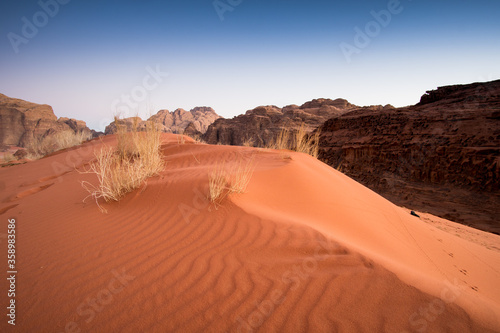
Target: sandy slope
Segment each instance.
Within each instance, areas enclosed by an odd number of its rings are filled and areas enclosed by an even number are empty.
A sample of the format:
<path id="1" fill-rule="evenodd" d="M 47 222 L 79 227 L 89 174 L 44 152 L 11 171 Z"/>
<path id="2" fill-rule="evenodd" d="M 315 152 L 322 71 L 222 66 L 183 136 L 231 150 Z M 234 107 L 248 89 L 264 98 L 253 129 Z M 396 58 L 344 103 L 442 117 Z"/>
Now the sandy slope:
<path id="1" fill-rule="evenodd" d="M 113 145 L 115 139 L 110 137 L 27 164 L 0 169 L 0 217 L 3 227 L 0 231 L 1 251 L 6 254 L 6 226 L 8 217 L 17 220 L 17 324 L 14 329 L 3 319 L 0 323 L 0 331 L 37 332 L 157 332 L 177 331 L 240 332 L 258 331 L 269 332 L 406 332 L 470 332 L 500 331 L 500 237 L 425 215 L 418 219 L 340 173 L 306 155 L 290 153 L 291 159 L 285 159 L 277 152 L 238 147 L 200 145 L 189 142 L 179 145 L 175 136 L 165 134 L 163 150 L 167 164 L 164 172 L 118 203 L 102 204 L 109 212 L 103 215 L 92 200 L 81 201 L 87 194 L 79 183 L 82 179 L 95 183 L 95 176 L 79 173 L 92 158 L 92 152 L 103 144 Z M 218 163 L 226 160 L 226 167 L 252 159 L 256 168 L 246 193 L 232 195 L 217 209 L 206 200 L 209 171 Z M 1 279 L 1 304 L 6 304 L 7 281 Z"/>

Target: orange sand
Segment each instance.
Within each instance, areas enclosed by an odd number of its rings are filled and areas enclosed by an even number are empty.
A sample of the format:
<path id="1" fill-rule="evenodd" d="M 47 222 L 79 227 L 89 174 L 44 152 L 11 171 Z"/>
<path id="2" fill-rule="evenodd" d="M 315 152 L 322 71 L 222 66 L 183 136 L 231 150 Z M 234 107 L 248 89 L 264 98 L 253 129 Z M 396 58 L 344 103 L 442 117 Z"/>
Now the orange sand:
<path id="1" fill-rule="evenodd" d="M 181 146 L 174 135 L 164 135 L 163 151 L 167 164 L 163 173 L 119 202 L 99 203 L 109 212 L 103 215 L 91 198 L 82 201 L 88 194 L 79 183 L 82 179 L 96 184 L 95 175 L 81 173 L 92 159 L 94 149 L 116 143 L 111 135 L 30 163 L 0 169 L 0 221 L 0 246 L 5 268 L 7 218 L 16 218 L 17 252 L 16 327 L 7 324 L 7 280 L 2 278 L 0 289 L 3 312 L 0 327 L 1 332 L 302 332 L 500 332 L 500 237 L 424 214 L 417 218 L 349 178 L 307 155 L 289 152 L 290 160 L 274 150 L 196 144 L 189 139 Z M 226 167 L 252 159 L 256 167 L 246 193 L 229 195 L 218 209 L 206 199 L 209 172 L 224 160 Z"/>

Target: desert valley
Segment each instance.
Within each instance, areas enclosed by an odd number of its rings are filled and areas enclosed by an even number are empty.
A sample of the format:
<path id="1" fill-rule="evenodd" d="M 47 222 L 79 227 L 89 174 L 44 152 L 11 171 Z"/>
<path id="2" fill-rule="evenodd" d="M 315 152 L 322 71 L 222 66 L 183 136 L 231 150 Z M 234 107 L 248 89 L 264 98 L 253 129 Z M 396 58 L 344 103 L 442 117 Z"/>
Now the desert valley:
<path id="1" fill-rule="evenodd" d="M 12 272 L 0 284 L 4 312 L 0 330 L 20 332 L 482 332 L 500 332 L 500 80 L 487 82 L 447 86 L 425 92 L 417 105 L 398 108 L 389 105 L 357 106 L 344 99 L 318 98 L 300 105 L 260 106 L 227 120 L 210 107 L 202 106 L 189 110 L 161 110 L 146 120 L 137 117 L 114 120 L 102 133 L 91 129 L 83 121 L 56 116 L 51 107 L 0 94 L 0 140 L 2 160 L 0 171 L 1 250 L 14 256 L 5 271 Z M 114 193 L 108 187 L 155 162 L 154 170 Z M 120 169 L 124 176 L 105 183 L 112 174 L 106 167 Z M 144 143 L 152 132 L 153 141 Z"/>

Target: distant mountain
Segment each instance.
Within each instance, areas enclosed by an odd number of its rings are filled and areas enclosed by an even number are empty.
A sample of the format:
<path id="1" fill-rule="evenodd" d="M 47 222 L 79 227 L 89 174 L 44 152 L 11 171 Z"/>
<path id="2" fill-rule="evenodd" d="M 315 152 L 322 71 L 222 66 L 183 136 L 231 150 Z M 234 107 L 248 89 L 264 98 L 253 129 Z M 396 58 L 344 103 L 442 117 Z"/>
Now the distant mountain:
<path id="1" fill-rule="evenodd" d="M 11 146 L 28 147 L 36 140 L 57 132 L 71 130 L 77 132 L 83 132 L 92 133 L 84 121 L 60 117 L 59 120 L 55 115 L 51 106 L 43 104 L 38 104 L 0 94 L 0 146 Z"/>
<path id="2" fill-rule="evenodd" d="M 148 119 L 160 125 L 160 129 L 162 132 L 173 133 L 183 133 L 189 125 L 191 130 L 193 129 L 201 133 L 199 134 L 205 133 L 209 125 L 221 117 L 211 108 L 209 107 L 196 107 L 189 111 L 179 108 L 172 112 L 168 110 L 161 110 L 159 111 Z M 145 127 L 145 121 L 137 117 L 132 117 L 120 120 L 127 125 L 127 127 L 131 128 L 135 122 L 139 128 Z M 112 134 L 116 132 L 116 127 L 114 123 L 112 123 L 106 127 L 105 134 Z"/>
<path id="3" fill-rule="evenodd" d="M 246 141 L 253 142 L 255 146 L 265 146 L 273 141 L 282 128 L 296 129 L 304 124 L 308 131 L 312 131 L 331 117 L 340 115 L 358 107 L 343 99 L 316 99 L 299 106 L 295 105 L 291 105 L 280 108 L 276 106 L 260 106 L 248 111 L 244 115 L 240 115 L 231 119 L 219 119 L 209 126 L 203 137 L 206 142 L 212 144 L 220 143 L 230 145 L 241 145 Z"/>

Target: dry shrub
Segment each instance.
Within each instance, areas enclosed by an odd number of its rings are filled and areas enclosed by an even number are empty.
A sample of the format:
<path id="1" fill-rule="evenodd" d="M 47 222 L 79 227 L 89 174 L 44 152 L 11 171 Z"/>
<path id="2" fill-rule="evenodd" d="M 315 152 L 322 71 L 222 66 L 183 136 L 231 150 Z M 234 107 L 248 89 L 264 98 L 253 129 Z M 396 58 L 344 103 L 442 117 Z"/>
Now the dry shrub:
<path id="1" fill-rule="evenodd" d="M 67 130 L 65 131 L 57 132 L 42 138 L 36 138 L 28 147 L 28 151 L 29 153 L 27 157 L 31 159 L 38 159 L 49 154 L 59 150 L 69 148 L 80 144 L 88 140 L 92 137 L 91 133 L 87 133 L 82 131 L 75 132 L 71 130 Z"/>
<path id="2" fill-rule="evenodd" d="M 319 145 L 319 139 L 320 131 L 316 130 L 313 135 L 308 135 L 306 130 L 304 124 L 302 124 L 299 129 L 295 132 L 294 141 L 295 146 L 292 149 L 298 152 L 302 152 L 310 155 L 316 158 L 318 157 Z"/>
<path id="3" fill-rule="evenodd" d="M 249 137 L 247 138 L 243 141 L 242 145 L 246 147 L 254 147 L 255 143 L 255 140 L 252 138 Z"/>
<path id="4" fill-rule="evenodd" d="M 279 150 L 283 150 L 290 149 L 290 133 L 287 127 L 283 127 L 279 133 L 278 134 L 276 138 L 268 147 L 269 148 Z"/>
<path id="5" fill-rule="evenodd" d="M 176 135 L 178 144 L 182 145 L 185 144 L 185 140 L 184 133 L 179 133 Z"/>
<path id="6" fill-rule="evenodd" d="M 213 203 L 217 204 L 221 202 L 227 194 L 228 184 L 227 172 L 226 172 L 224 163 L 220 165 L 218 163 L 209 175 L 209 200 Z"/>
<path id="7" fill-rule="evenodd" d="M 131 130 L 129 131 L 126 124 L 122 121 L 115 115 L 114 123 L 116 128 L 117 143 L 116 150 L 117 154 L 122 158 L 125 159 L 129 157 L 138 155 L 138 148 L 136 144 L 139 140 L 138 122 L 138 118 L 134 118 Z"/>
<path id="8" fill-rule="evenodd" d="M 90 165 L 89 172 L 97 174 L 98 180 L 98 185 L 96 186 L 86 182 L 82 182 L 82 186 L 96 199 L 102 198 L 106 201 L 114 200 L 117 201 L 126 193 L 138 187 L 143 179 L 141 175 L 142 171 L 140 162 L 128 158 L 124 159 L 119 156 L 116 151 L 111 148 L 102 148 L 100 151 L 95 153 L 96 161 Z"/>
<path id="9" fill-rule="evenodd" d="M 18 159 L 11 153 L 4 153 L 2 157 L 2 163 L 9 163 L 16 160 Z"/>
<path id="10" fill-rule="evenodd" d="M 106 202 L 120 200 L 123 195 L 139 187 L 148 178 L 158 174 L 163 170 L 164 162 L 161 152 L 161 134 L 156 125 L 148 121 L 145 132 L 139 132 L 136 127 L 130 132 L 124 131 L 123 128 L 117 127 L 117 134 L 118 142 L 115 149 L 107 147 L 102 149 L 98 152 L 94 152 L 96 160 L 90 164 L 89 169 L 85 172 L 97 174 L 98 182 L 97 186 L 85 181 L 81 184 L 96 201 L 99 206 L 98 199 L 103 198 Z M 101 211 L 105 211 L 100 205 Z"/>
<path id="11" fill-rule="evenodd" d="M 244 193 L 249 183 L 253 173 L 254 169 L 253 158 L 252 158 L 244 164 L 242 160 L 239 161 L 238 166 L 234 170 L 230 185 L 230 189 L 229 189 L 231 193 Z"/>
<path id="12" fill-rule="evenodd" d="M 184 131 L 182 135 L 184 136 L 182 139 L 178 137 L 177 140 L 179 144 L 184 144 L 185 142 L 185 138 L 188 137 L 192 139 L 193 139 L 195 144 L 207 144 L 205 140 L 203 140 L 202 136 L 199 134 L 193 134 L 189 135 Z"/>
<path id="13" fill-rule="evenodd" d="M 242 159 L 236 164 L 233 163 L 230 169 L 226 168 L 225 162 L 216 165 L 209 175 L 209 192 L 208 196 L 209 200 L 217 206 L 220 204 L 225 197 L 233 193 L 244 193 L 248 185 L 253 174 L 254 168 L 253 157 L 244 163 Z"/>
<path id="14" fill-rule="evenodd" d="M 339 162 L 339 163 L 335 169 L 340 172 L 342 173 L 346 173 L 344 172 L 345 170 L 343 169 L 345 169 L 343 164 L 341 163 L 343 162 Z"/>
<path id="15" fill-rule="evenodd" d="M 319 149 L 319 137 L 320 133 L 318 129 L 313 135 L 308 134 L 303 123 L 298 130 L 291 134 L 287 127 L 282 128 L 278 134 L 276 138 L 268 147 L 269 148 L 279 150 L 282 152 L 282 158 L 290 158 L 290 156 L 283 151 L 290 150 L 305 153 L 317 158 Z"/>
<path id="16" fill-rule="evenodd" d="M 159 173 L 164 168 L 164 161 L 161 152 L 161 133 L 156 124 L 152 122 L 148 122 L 146 126 L 146 132 L 135 133 L 136 135 L 135 140 L 135 146 L 137 150 L 138 159 L 142 163 L 145 170 L 146 178 Z"/>

